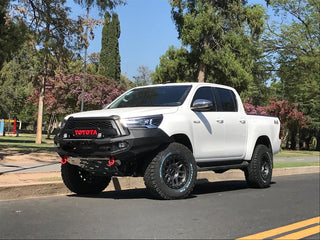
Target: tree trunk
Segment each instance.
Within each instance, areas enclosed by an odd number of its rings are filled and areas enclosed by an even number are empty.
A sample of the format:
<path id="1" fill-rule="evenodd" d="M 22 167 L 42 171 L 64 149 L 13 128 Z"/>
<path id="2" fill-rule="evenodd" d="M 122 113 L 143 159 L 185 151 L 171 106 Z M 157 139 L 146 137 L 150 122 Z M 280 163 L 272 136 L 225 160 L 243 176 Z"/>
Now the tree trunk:
<path id="1" fill-rule="evenodd" d="M 295 141 L 296 147 L 295 145 L 295 150 L 300 150 L 300 132 L 298 128 L 296 135 L 295 136 Z"/>
<path id="2" fill-rule="evenodd" d="M 42 134 L 42 127 L 43 109 L 44 101 L 45 83 L 45 76 L 42 76 L 42 78 L 39 97 L 38 111 L 37 126 L 36 139 L 35 143 L 37 144 L 41 144 Z"/>
<path id="3" fill-rule="evenodd" d="M 48 47 L 45 47 L 44 50 L 44 56 L 42 70 L 43 70 L 41 75 L 42 79 L 41 80 L 39 98 L 38 111 L 37 130 L 36 135 L 36 139 L 35 143 L 37 144 L 41 144 L 42 140 L 42 133 L 43 113 L 44 99 L 45 93 L 45 89 L 46 81 L 48 74 L 48 51 L 49 53 Z M 49 35 L 50 26 L 49 22 L 46 26 L 46 37 L 45 42 L 46 44 L 49 40 Z"/>
<path id="4" fill-rule="evenodd" d="M 205 82 L 205 72 L 206 68 L 205 70 L 205 65 L 202 63 L 200 63 L 198 77 L 198 82 Z"/>

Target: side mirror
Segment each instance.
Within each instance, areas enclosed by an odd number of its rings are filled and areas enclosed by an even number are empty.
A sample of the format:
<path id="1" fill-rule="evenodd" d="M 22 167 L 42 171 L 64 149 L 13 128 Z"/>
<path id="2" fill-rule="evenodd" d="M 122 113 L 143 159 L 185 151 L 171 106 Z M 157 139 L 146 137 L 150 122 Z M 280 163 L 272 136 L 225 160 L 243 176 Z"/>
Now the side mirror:
<path id="1" fill-rule="evenodd" d="M 213 106 L 213 104 L 210 100 L 204 99 L 196 99 L 193 103 L 191 109 L 191 110 L 196 111 L 207 111 L 212 110 Z"/>

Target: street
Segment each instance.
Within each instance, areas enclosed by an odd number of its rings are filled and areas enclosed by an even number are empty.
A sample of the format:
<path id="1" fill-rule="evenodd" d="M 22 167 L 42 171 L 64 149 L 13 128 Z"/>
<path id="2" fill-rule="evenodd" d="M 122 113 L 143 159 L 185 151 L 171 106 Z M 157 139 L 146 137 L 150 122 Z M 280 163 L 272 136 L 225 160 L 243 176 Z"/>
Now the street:
<path id="1" fill-rule="evenodd" d="M 162 238 L 197 239 L 201 238 L 208 239 L 235 239 L 319 216 L 319 174 L 307 174 L 305 175 L 298 175 L 274 177 L 272 187 L 265 189 L 249 189 L 244 181 L 230 181 L 198 184 L 193 193 L 188 199 L 169 201 L 152 200 L 145 189 L 128 190 L 117 192 L 105 192 L 97 196 L 81 197 L 75 195 L 0 202 L 0 238 L 51 238 L 113 238 Z M 319 239 L 319 232 L 309 238 Z"/>

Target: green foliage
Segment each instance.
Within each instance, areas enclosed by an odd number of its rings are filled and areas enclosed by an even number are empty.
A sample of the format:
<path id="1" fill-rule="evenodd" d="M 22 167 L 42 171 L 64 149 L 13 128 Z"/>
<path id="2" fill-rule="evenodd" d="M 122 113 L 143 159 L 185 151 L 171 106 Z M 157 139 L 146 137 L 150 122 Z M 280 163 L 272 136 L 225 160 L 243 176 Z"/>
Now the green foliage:
<path id="1" fill-rule="evenodd" d="M 104 12 L 108 9 L 113 10 L 116 6 L 126 4 L 126 1 L 124 0 L 74 0 L 74 2 L 75 2 L 86 8 L 92 8 L 96 4 L 99 10 L 100 11 Z"/>
<path id="2" fill-rule="evenodd" d="M 171 82 L 182 81 L 195 81 L 195 80 L 226 84 L 234 87 L 240 92 L 247 90 L 251 86 L 252 91 L 257 91 L 256 96 L 257 100 L 259 93 L 257 90 L 266 82 L 266 76 L 261 73 L 258 63 L 262 57 L 262 51 L 259 40 L 264 30 L 264 9 L 259 5 L 246 6 L 244 1 L 234 0 L 235 1 L 173 0 L 170 3 L 172 7 L 172 16 L 175 22 L 182 44 L 186 47 L 179 49 L 169 48 L 165 55 L 160 58 L 160 64 L 156 69 L 153 79 L 154 82 L 171 81 Z"/>
<path id="3" fill-rule="evenodd" d="M 92 74 L 98 74 L 99 65 L 100 53 L 91 53 L 91 55 L 90 53 L 88 57 L 89 61 L 89 64 L 87 64 L 87 73 Z"/>
<path id="4" fill-rule="evenodd" d="M 127 77 L 121 74 L 120 82 L 120 86 L 121 85 L 127 90 L 131 89 L 132 88 L 136 87 L 136 84 L 133 82 Z"/>
<path id="5" fill-rule="evenodd" d="M 9 0 L 2 0 L 0 3 L 0 70 L 2 67 L 4 62 L 10 60 L 14 54 L 18 51 L 20 47 L 27 39 L 29 37 L 26 25 L 23 22 L 18 20 L 12 19 L 7 11 L 9 4 Z"/>
<path id="6" fill-rule="evenodd" d="M 36 51 L 33 45 L 30 42 L 23 45 L 23 46 L 11 61 L 5 63 L 3 67 L 0 71 L 0 116 L 7 118 L 9 114 L 13 117 L 17 117 L 19 119 L 23 121 L 28 121 L 34 118 L 35 111 L 34 107 L 26 102 L 26 100 L 30 95 L 33 90 L 33 85 L 32 83 L 35 78 L 35 74 L 39 65 L 38 59 L 34 56 Z"/>
<path id="7" fill-rule="evenodd" d="M 309 118 L 309 128 L 313 131 L 319 131 L 320 127 L 320 62 L 320 27 L 319 29 L 320 16 L 319 12 L 320 6 L 320 2 L 315 0 L 303 0 L 299 1 L 289 0 L 274 0 L 269 2 L 271 6 L 279 16 L 289 18 L 291 21 L 286 25 L 282 23 L 276 23 L 271 27 L 270 36 L 266 43 L 270 52 L 277 56 L 275 65 L 279 67 L 277 73 L 278 78 L 280 78 L 283 85 L 283 97 L 291 102 L 295 102 L 299 103 L 299 110 L 303 111 Z"/>
<path id="8" fill-rule="evenodd" d="M 100 55 L 99 70 L 99 74 L 100 74 L 108 78 L 113 79 L 118 82 L 120 82 L 120 75 L 121 71 L 120 66 L 120 62 L 119 45 L 118 40 L 120 36 L 120 23 L 118 17 L 118 15 L 114 13 L 111 18 L 110 14 L 107 11 L 105 14 L 105 21 L 104 26 L 102 32 L 102 41 L 101 43 L 102 47 Z"/>
<path id="9" fill-rule="evenodd" d="M 191 57 L 189 53 L 186 49 L 182 47 L 177 50 L 174 46 L 170 46 L 166 53 L 160 57 L 160 62 L 158 66 L 156 66 L 155 72 L 151 75 L 152 83 L 179 82 L 191 82 L 195 80 L 197 72 L 195 67 L 190 66 L 191 64 Z"/>

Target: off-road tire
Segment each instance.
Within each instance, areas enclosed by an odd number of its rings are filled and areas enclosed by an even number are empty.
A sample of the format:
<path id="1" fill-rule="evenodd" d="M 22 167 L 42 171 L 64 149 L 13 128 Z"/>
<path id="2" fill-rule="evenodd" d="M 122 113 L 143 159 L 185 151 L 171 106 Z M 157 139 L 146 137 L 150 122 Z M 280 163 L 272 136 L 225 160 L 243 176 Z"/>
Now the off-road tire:
<path id="1" fill-rule="evenodd" d="M 77 166 L 70 164 L 67 162 L 66 164 L 62 164 L 61 167 L 61 175 L 64 183 L 70 191 L 71 191 L 75 193 L 83 195 L 88 194 L 97 194 L 101 192 L 107 187 L 111 180 L 111 177 L 97 176 L 95 176 L 91 173 L 84 170 Z"/>
<path id="2" fill-rule="evenodd" d="M 147 168 L 144 175 L 144 182 L 147 188 L 153 197 L 160 199 L 179 199 L 187 197 L 192 191 L 195 185 L 197 176 L 197 168 L 195 160 L 193 155 L 189 149 L 183 145 L 178 143 L 170 143 L 165 149 L 161 151 L 152 159 Z"/>
<path id="3" fill-rule="evenodd" d="M 253 155 L 251 160 L 247 168 L 245 169 L 244 170 L 246 181 L 249 187 L 258 188 L 266 188 L 270 186 L 272 176 L 273 164 L 273 159 L 271 151 L 267 146 L 259 144 L 255 147 Z"/>

